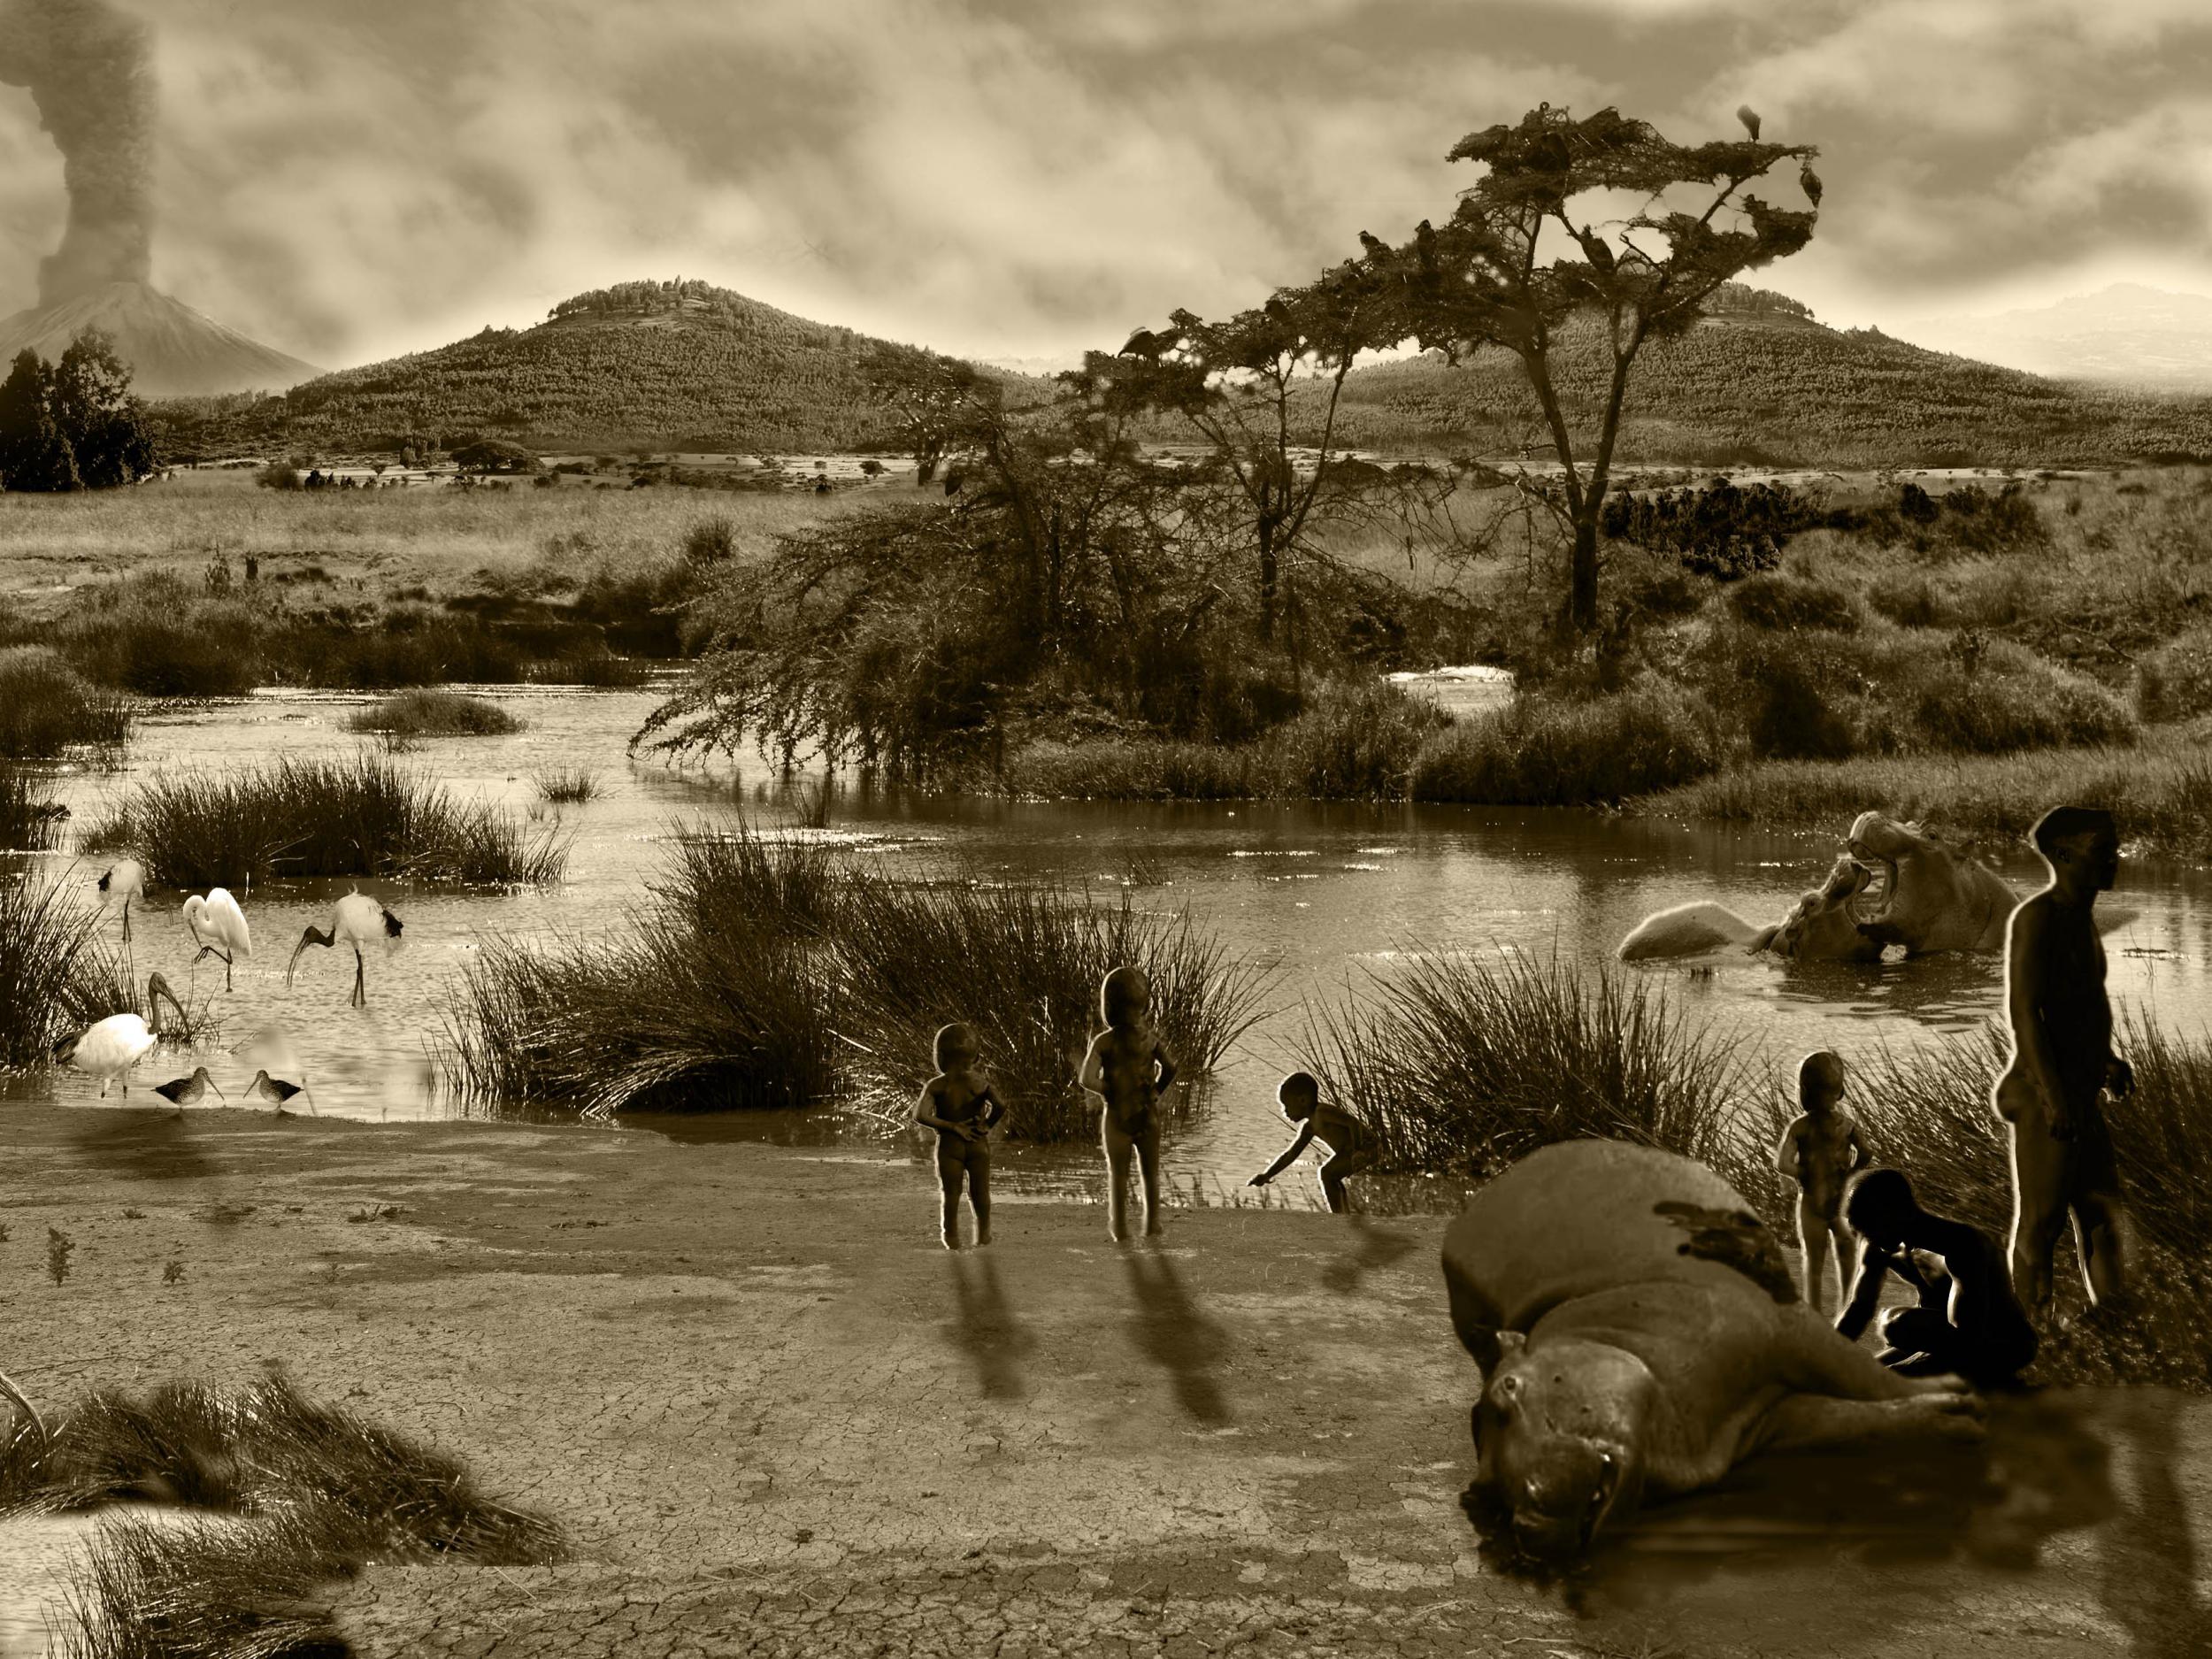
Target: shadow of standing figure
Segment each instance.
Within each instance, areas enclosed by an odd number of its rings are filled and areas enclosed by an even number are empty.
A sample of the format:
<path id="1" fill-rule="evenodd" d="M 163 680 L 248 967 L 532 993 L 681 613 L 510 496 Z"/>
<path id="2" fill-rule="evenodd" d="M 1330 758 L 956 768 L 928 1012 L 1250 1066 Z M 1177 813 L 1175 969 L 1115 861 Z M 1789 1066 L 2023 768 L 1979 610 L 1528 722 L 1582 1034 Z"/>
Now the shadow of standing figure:
<path id="1" fill-rule="evenodd" d="M 964 1252 L 947 1257 L 957 1306 L 956 1317 L 949 1323 L 950 1339 L 972 1362 L 984 1397 L 995 1400 L 1018 1400 L 1026 1393 L 1019 1363 L 1034 1348 L 1034 1340 L 1002 1294 L 995 1260 L 985 1252 Z"/>
<path id="2" fill-rule="evenodd" d="M 1155 1248 L 1129 1250 L 1124 1258 L 1136 1306 L 1131 1325 L 1138 1346 L 1152 1362 L 1169 1372 L 1178 1403 L 1189 1417 L 1209 1425 L 1225 1425 L 1232 1417 L 1212 1371 L 1226 1348 L 1225 1334 L 1188 1297 L 1168 1256 Z"/>
<path id="3" fill-rule="evenodd" d="M 1356 1211 L 1346 1217 L 1358 1238 L 1356 1248 L 1341 1253 L 1324 1267 L 1321 1276 L 1323 1286 L 1340 1295 L 1356 1293 L 1366 1274 L 1386 1270 L 1414 1248 L 1414 1240 L 1390 1229 L 1373 1225 Z"/>
<path id="4" fill-rule="evenodd" d="M 2101 1538 L 2098 1594 L 2114 1620 L 2128 1632 L 2135 1659 L 2182 1659 L 2204 1653 L 2212 1630 L 2212 1610 L 2199 1590 L 2199 1558 L 2189 1508 L 2175 1472 L 2182 1459 L 2175 1425 L 2181 1402 L 2170 1389 L 2128 1390 L 2110 1408 L 2117 1440 L 2127 1448 L 2122 1465 L 2128 1484 L 2116 1519 Z"/>

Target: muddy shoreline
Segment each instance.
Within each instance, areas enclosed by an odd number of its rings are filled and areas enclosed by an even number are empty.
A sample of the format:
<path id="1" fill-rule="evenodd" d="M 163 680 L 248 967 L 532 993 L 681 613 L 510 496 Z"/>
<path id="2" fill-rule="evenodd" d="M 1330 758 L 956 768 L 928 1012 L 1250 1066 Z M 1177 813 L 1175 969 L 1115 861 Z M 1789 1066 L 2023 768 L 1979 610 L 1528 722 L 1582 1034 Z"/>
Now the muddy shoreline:
<path id="1" fill-rule="evenodd" d="M 301 1389 L 467 1460 L 487 1492 L 557 1517 L 574 1558 L 541 1569 L 373 1569 L 344 1591 L 338 1619 L 361 1654 L 1503 1652 L 1519 1637 L 1571 1655 L 1657 1649 L 1704 1655 L 2182 1654 L 2212 1620 L 2212 1402 L 2151 1391 L 2051 1393 L 2001 1407 L 1988 1454 L 1955 1471 L 1792 1459 L 1647 1518 L 1572 1601 L 1495 1576 L 1479 1560 L 1456 1498 L 1472 1470 L 1464 1423 L 1474 1378 L 1447 1321 L 1435 1261 L 1441 1217 L 1354 1225 L 1298 1211 L 1176 1210 L 1160 1249 L 1112 1247 L 1098 1205 L 1005 1198 L 992 1250 L 949 1255 L 935 1247 L 930 1185 L 895 1153 L 674 1142 L 645 1134 L 460 1124 L 380 1125 L 252 1114 L 12 1107 L 0 1116 L 0 1319 L 9 1370 L 42 1402 L 186 1375 L 235 1383 L 279 1366 Z M 45 1270 L 50 1226 L 75 1243 L 60 1285 Z"/>

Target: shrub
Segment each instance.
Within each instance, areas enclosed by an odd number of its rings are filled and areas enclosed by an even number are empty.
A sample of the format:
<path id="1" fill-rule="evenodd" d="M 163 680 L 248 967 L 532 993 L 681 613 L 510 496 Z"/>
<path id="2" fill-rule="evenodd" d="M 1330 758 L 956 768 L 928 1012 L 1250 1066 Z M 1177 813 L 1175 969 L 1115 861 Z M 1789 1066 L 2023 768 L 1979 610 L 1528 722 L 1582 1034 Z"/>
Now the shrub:
<path id="1" fill-rule="evenodd" d="M 707 570 L 727 562 L 735 555 L 737 549 L 735 527 L 729 518 L 718 516 L 703 520 L 692 526 L 685 534 L 681 549 L 683 559 L 695 570 Z"/>
<path id="2" fill-rule="evenodd" d="M 1876 611 L 1900 626 L 1916 628 L 1934 627 L 1944 619 L 1944 609 L 1936 591 L 1926 577 L 1916 575 L 1889 580 L 1878 580 L 1869 588 L 1867 601 Z"/>
<path id="3" fill-rule="evenodd" d="M 551 832 L 527 833 L 516 819 L 485 803 L 457 801 L 444 787 L 381 758 L 362 755 L 350 759 L 284 759 L 227 774 L 189 773 L 150 778 L 131 792 L 113 816 L 94 827 L 88 839 L 92 847 L 130 848 L 144 861 L 153 884 L 184 889 L 292 877 L 411 876 L 485 884 L 542 883 L 559 879 L 568 847 Z"/>
<path id="4" fill-rule="evenodd" d="M 1728 599 L 1731 609 L 1742 622 L 1755 628 L 1774 631 L 1817 629 L 1850 633 L 1861 625 L 1857 601 L 1848 593 L 1827 583 L 1775 572 L 1750 577 L 1729 588 Z"/>
<path id="5" fill-rule="evenodd" d="M 1714 770 L 1718 750 L 1709 713 L 1687 693 L 1648 680 L 1618 694 L 1584 703 L 1548 703 L 1521 695 L 1503 710 L 1439 731 L 1425 746 L 1414 767 L 1411 787 L 1415 800 L 1510 805 L 1582 805 L 1609 803 L 1684 784 Z"/>
<path id="6" fill-rule="evenodd" d="M 0 647 L 0 758 L 50 757 L 76 744 L 120 744 L 127 735 L 129 715 L 121 699 L 98 693 L 51 649 L 41 646 Z"/>
<path id="7" fill-rule="evenodd" d="M 358 733 L 387 733 L 403 737 L 506 735 L 522 730 L 522 722 L 502 706 L 482 698 L 444 690 L 418 689 L 403 692 L 354 714 L 347 720 L 348 730 Z"/>
<path id="8" fill-rule="evenodd" d="M 1747 673 L 1744 687 L 1747 733 L 1753 754 L 1762 758 L 1838 759 L 1852 753 L 1855 743 L 1849 721 L 1832 705 L 1816 672 L 1797 657 L 1784 650 L 1770 650 L 1744 659 Z"/>
<path id="9" fill-rule="evenodd" d="M 2134 704 L 2140 718 L 2151 724 L 2190 720 L 2212 712 L 2212 626 L 2200 626 L 2173 638 L 2138 660 Z"/>
<path id="10" fill-rule="evenodd" d="M 2135 718 L 2119 699 L 2095 684 L 2005 641 L 1985 641 L 1977 649 L 1955 652 L 1922 684 L 1911 704 L 1914 728 L 1927 747 L 1948 751 L 1991 755 L 2032 748 L 2132 744 L 2139 733 Z"/>

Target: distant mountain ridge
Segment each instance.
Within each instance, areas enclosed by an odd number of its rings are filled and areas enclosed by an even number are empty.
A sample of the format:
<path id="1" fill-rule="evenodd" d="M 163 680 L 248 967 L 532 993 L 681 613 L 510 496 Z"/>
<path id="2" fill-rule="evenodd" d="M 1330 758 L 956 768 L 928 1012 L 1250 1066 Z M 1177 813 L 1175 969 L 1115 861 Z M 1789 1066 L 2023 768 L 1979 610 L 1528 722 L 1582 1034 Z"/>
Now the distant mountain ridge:
<path id="1" fill-rule="evenodd" d="M 155 398 L 285 389 L 321 374 L 324 371 L 253 340 L 149 286 L 130 281 L 100 286 L 47 307 L 27 310 L 0 320 L 0 363 L 10 361 L 27 348 L 53 362 L 88 327 L 104 331 L 134 372 L 134 388 L 141 396 Z"/>
<path id="2" fill-rule="evenodd" d="M 2038 308 L 2020 309 L 1989 316 L 1929 319 L 1901 326 L 1906 338 L 2047 376 L 2212 393 L 2212 297 L 2123 283 Z"/>
<path id="3" fill-rule="evenodd" d="M 877 388 L 885 365 L 929 353 L 803 319 L 703 282 L 626 283 L 563 302 L 546 322 L 525 330 L 492 328 L 447 347 L 321 377 L 274 397 L 173 402 L 157 410 L 171 454 L 364 451 L 480 433 L 551 449 L 705 449 L 755 453 L 846 451 L 896 446 L 902 426 Z M 2212 402 L 2066 384 L 1910 345 L 1872 330 L 1834 331 L 1786 296 L 1734 288 L 1686 338 L 1648 345 L 1638 361 L 1619 451 L 1622 458 L 1690 465 L 2085 465 L 2212 457 Z M 1382 452 L 1471 455 L 1544 453 L 1549 445 L 1517 360 L 1491 350 L 1458 367 L 1426 356 L 1361 368 L 1348 379 L 1335 433 L 1340 442 Z M 1555 373 L 1573 424 L 1588 430 L 1610 363 L 1594 328 L 1571 325 L 1555 352 Z M 1317 385 L 1302 395 L 1302 439 L 1317 436 L 1322 412 Z M 1041 395 L 1039 380 L 1008 377 L 1016 396 Z M 1152 435 L 1187 437 L 1163 421 Z"/>

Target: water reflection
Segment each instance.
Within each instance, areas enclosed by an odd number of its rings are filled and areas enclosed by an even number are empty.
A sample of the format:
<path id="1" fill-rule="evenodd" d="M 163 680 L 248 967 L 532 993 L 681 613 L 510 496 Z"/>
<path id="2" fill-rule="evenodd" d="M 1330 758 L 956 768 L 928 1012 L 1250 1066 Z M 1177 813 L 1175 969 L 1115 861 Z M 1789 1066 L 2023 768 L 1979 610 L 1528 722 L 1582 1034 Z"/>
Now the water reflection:
<path id="1" fill-rule="evenodd" d="M 433 1092 L 430 1057 L 443 1034 L 449 992 L 492 933 L 542 940 L 622 929 L 679 826 L 758 824 L 836 840 L 889 872 L 907 877 L 1064 880 L 1159 911 L 1188 906 L 1232 948 L 1279 971 L 1269 1015 L 1234 1052 L 1167 1148 L 1171 1184 L 1234 1188 L 1276 1149 L 1275 1080 L 1296 1064 L 1311 1002 L 1348 995 L 1401 970 L 1412 950 L 1599 962 L 1648 912 L 1694 898 L 1712 898 L 1750 918 L 1774 918 L 1829 864 L 1839 833 L 1792 834 L 1571 812 L 1351 804 L 1043 803 L 917 794 L 841 782 L 816 818 L 816 782 L 790 792 L 758 761 L 677 770 L 626 757 L 625 745 L 653 703 L 652 693 L 488 687 L 527 724 L 514 738 L 426 741 L 402 762 L 573 835 L 569 876 L 557 888 L 486 894 L 400 881 L 373 887 L 407 921 L 403 948 L 377 965 L 368 1009 L 347 1008 L 350 964 L 303 963 L 296 988 L 284 986 L 284 951 L 349 883 L 297 883 L 253 890 L 246 901 L 259 949 L 238 963 L 234 995 L 212 994 L 225 1035 L 201 1054 L 227 1089 L 250 1078 L 222 1049 L 271 1022 L 291 1027 L 323 1113 L 396 1120 L 449 1111 Z M 1994 957 L 1951 956 L 1855 966 L 1723 956 L 1697 965 L 1640 968 L 1697 1015 L 1741 1036 L 1778 1076 L 1806 1048 L 1909 1053 L 1980 1025 L 1996 1012 L 2001 978 Z M 160 710 L 142 724 L 123 772 L 73 772 L 60 791 L 82 827 L 147 772 L 232 766 L 282 754 L 351 753 L 360 743 L 342 727 L 361 696 L 288 693 Z M 2137 861 L 2108 902 L 2134 914 L 2107 937 L 2115 997 L 2172 1027 L 2200 1031 L 2212 1001 L 2212 879 L 2204 872 Z M 886 1145 L 872 1119 L 777 1118 L 655 1124 L 671 1135 Z M 156 893 L 134 919 L 137 967 L 188 984 L 193 965 L 173 894 Z M 1094 1150 L 1009 1157 L 1012 1182 L 1087 1192 L 1096 1185 Z M 600 771 L 604 793 L 579 808 L 539 803 L 534 773 L 580 764 Z M 0 1080 L 0 1095 L 90 1102 L 96 1088 L 72 1074 Z M 86 891 L 107 860 L 46 857 Z M 2024 851 L 2002 866 L 2024 887 L 2036 871 Z"/>

